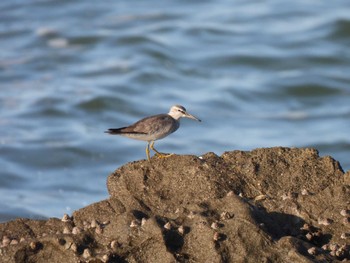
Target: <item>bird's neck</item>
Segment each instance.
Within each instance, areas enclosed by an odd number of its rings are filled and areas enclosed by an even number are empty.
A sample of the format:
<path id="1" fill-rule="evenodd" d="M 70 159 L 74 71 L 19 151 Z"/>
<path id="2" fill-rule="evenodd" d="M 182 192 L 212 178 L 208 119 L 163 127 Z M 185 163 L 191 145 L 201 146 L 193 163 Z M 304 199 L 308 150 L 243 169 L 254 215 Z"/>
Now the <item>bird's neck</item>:
<path id="1" fill-rule="evenodd" d="M 168 113 L 168 115 L 172 117 L 174 119 L 178 121 L 180 121 L 178 120 L 182 117 L 180 115 Z"/>

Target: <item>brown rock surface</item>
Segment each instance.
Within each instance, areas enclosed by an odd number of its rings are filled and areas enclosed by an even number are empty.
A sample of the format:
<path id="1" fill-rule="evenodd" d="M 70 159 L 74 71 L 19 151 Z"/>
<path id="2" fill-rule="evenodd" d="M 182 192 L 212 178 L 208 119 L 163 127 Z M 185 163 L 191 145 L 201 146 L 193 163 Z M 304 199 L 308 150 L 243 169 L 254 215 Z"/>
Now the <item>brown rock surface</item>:
<path id="1" fill-rule="evenodd" d="M 254 150 L 250 152 L 237 151 L 227 152 L 220 157 L 212 153 L 208 153 L 201 157 L 191 156 L 173 156 L 163 159 L 152 158 L 152 163 L 141 161 L 126 164 L 109 176 L 107 186 L 110 194 L 110 198 L 73 212 L 72 218 L 41 220 L 18 219 L 0 225 L 0 262 L 334 262 L 350 259 L 350 188 L 349 171 L 345 175 L 338 162 L 329 157 L 320 157 L 315 149 L 268 148 Z"/>

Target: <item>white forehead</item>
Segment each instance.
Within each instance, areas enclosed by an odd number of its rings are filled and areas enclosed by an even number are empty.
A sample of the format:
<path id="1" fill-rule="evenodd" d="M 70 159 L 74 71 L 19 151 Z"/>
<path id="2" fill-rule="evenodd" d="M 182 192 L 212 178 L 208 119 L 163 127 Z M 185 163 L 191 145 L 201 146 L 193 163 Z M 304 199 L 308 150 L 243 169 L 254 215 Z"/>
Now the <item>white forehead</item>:
<path id="1" fill-rule="evenodd" d="M 184 107 L 180 105 L 175 105 L 171 107 L 170 111 L 179 111 L 177 110 L 185 111 L 186 113 L 186 111 L 185 107 Z"/>

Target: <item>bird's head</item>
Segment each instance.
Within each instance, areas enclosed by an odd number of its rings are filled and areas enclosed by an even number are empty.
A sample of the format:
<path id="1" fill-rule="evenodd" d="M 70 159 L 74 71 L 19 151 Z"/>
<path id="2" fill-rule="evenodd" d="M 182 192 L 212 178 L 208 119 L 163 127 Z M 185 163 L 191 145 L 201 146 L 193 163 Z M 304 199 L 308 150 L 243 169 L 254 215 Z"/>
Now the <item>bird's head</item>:
<path id="1" fill-rule="evenodd" d="M 188 113 L 187 114 L 186 108 L 180 105 L 175 105 L 170 108 L 169 115 L 172 117 L 177 120 L 181 118 L 182 117 L 188 118 L 199 121 L 200 122 L 201 120 L 194 116 Z"/>

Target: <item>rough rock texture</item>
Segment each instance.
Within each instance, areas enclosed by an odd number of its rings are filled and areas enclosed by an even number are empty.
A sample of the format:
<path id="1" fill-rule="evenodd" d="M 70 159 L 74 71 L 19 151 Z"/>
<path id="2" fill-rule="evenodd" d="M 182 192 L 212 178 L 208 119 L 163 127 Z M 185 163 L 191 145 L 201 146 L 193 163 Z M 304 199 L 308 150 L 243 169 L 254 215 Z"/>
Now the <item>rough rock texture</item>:
<path id="1" fill-rule="evenodd" d="M 66 216 L 62 219 L 36 220 L 20 219 L 0 224 L 0 262 L 269 262 L 333 262 L 350 260 L 350 172 L 344 173 L 338 162 L 329 157 L 320 157 L 315 149 L 270 148 L 268 149 L 257 149 L 250 152 L 234 151 L 225 153 L 220 157 L 212 153 L 208 153 L 201 157 L 191 156 L 173 156 L 162 159 L 152 158 L 152 162 L 138 161 L 124 165 L 109 176 L 107 184 L 110 195 L 109 199 L 91 205 L 74 212 L 71 218 Z"/>

